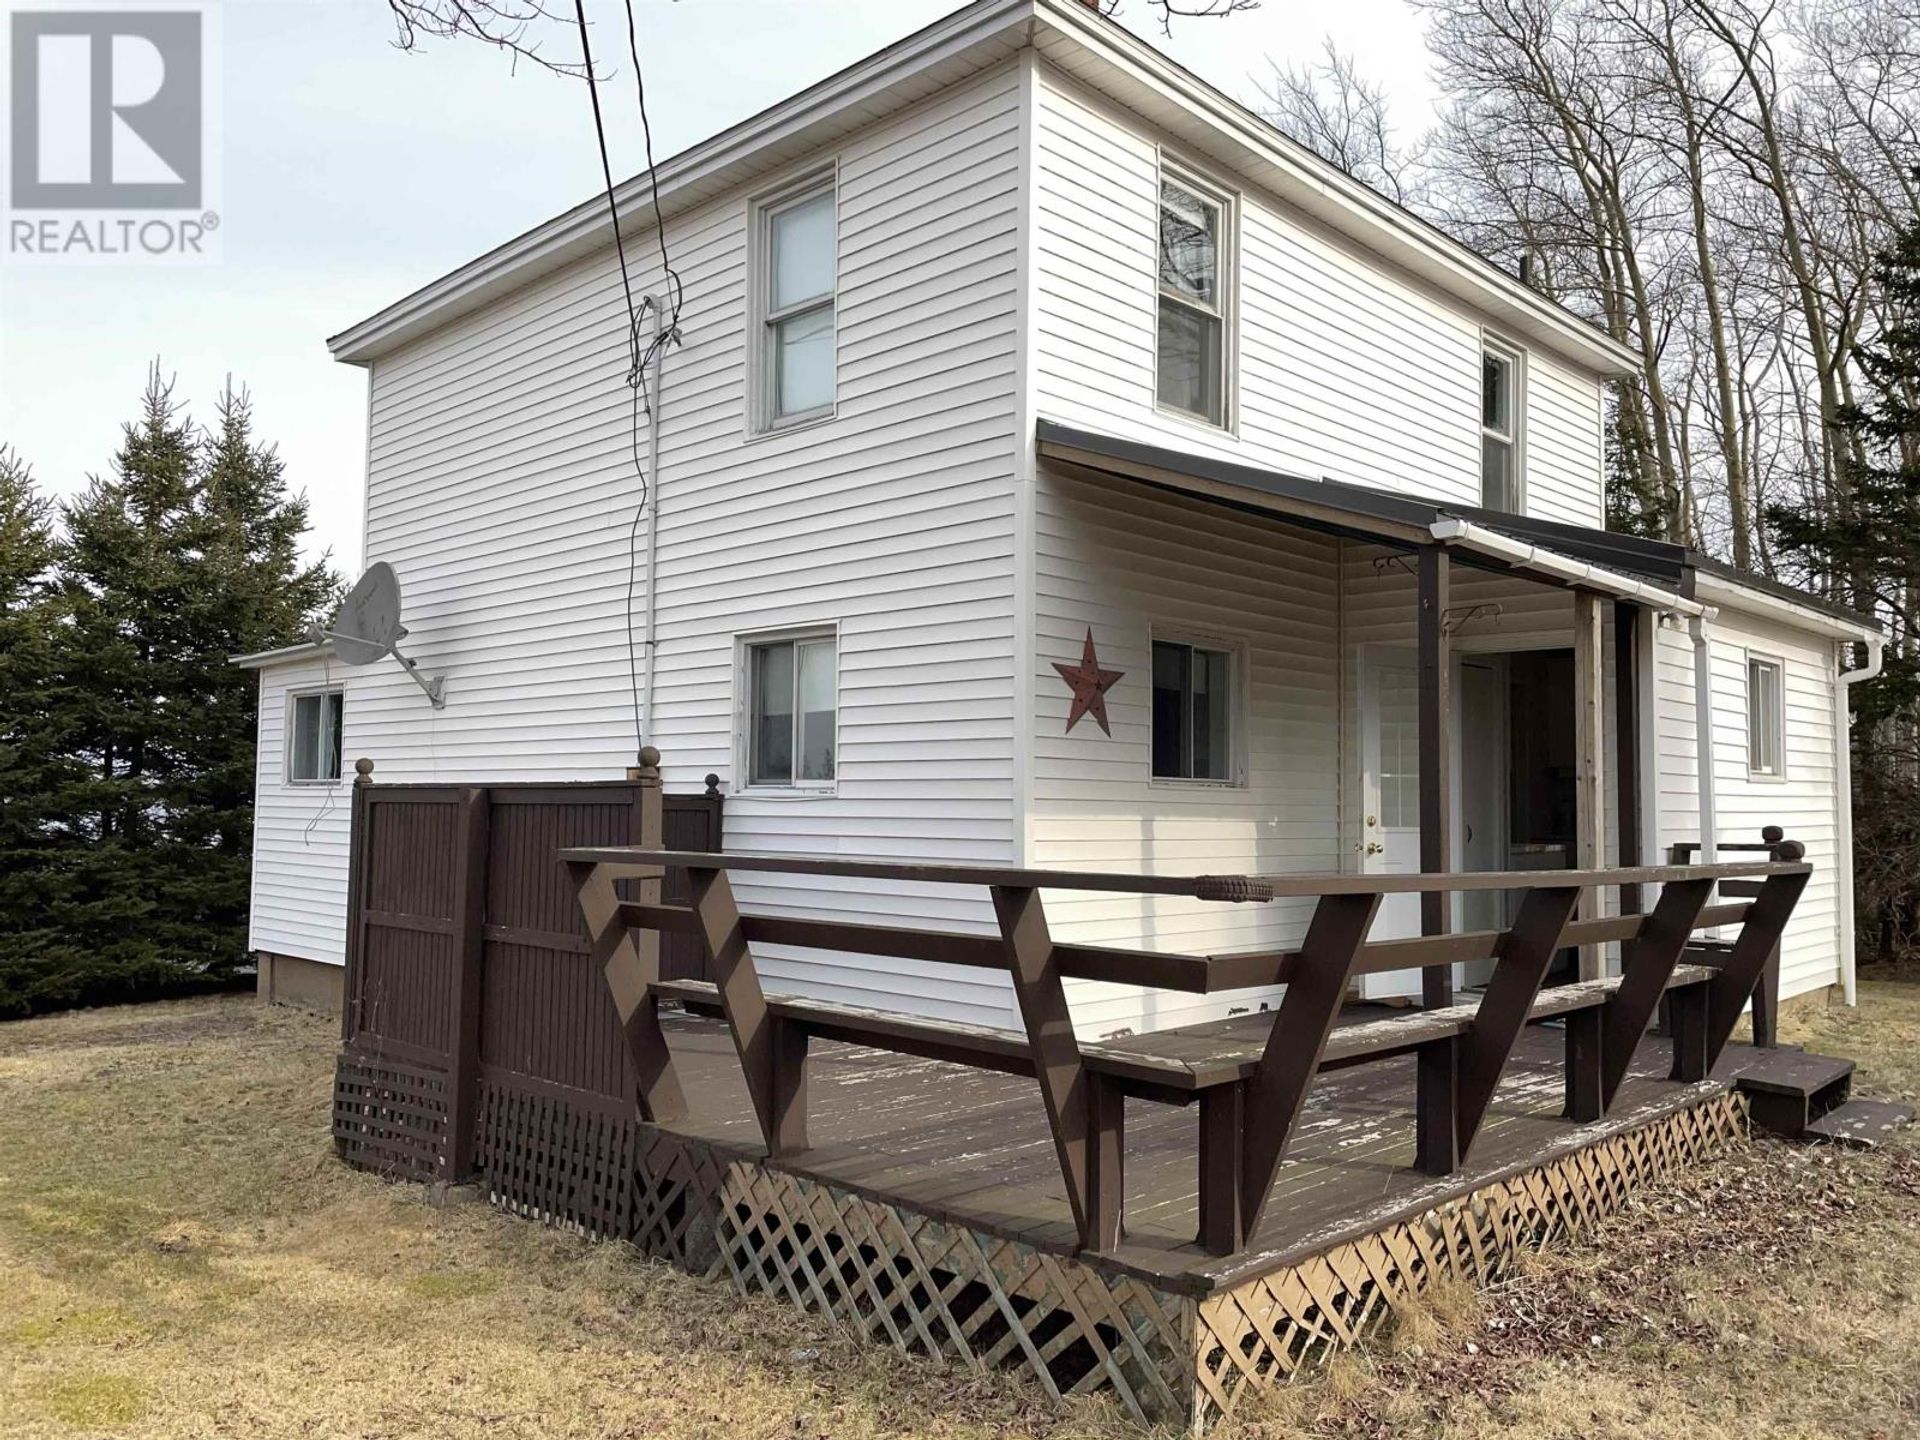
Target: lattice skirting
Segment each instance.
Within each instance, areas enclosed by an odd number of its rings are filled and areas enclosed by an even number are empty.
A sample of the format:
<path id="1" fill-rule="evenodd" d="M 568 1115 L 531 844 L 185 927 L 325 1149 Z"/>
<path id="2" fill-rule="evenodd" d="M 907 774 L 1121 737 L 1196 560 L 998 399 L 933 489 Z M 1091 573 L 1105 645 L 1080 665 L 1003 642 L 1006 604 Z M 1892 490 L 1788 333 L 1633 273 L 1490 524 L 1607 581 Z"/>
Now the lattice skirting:
<path id="1" fill-rule="evenodd" d="M 1370 1333 L 1395 1310 L 1440 1279 L 1460 1275 L 1483 1285 L 1501 1276 L 1522 1253 L 1545 1246 L 1616 1210 L 1633 1188 L 1718 1152 L 1746 1133 L 1744 1102 L 1727 1093 L 1613 1136 L 1291 1266 L 1197 1301 L 1125 1276 L 739 1160 L 726 1163 L 713 1213 L 721 1263 L 740 1293 L 769 1295 L 829 1316 L 845 1331 L 965 1369 L 1021 1366 L 1054 1396 L 1108 1390 L 1136 1418 L 1206 1427 L 1258 1388 L 1283 1382 Z"/>
<path id="2" fill-rule="evenodd" d="M 593 1237 L 629 1240 L 646 1252 L 697 1274 L 712 1275 L 721 1267 L 713 1236 L 713 1212 L 727 1159 L 712 1148 L 623 1115 L 617 1101 L 504 1073 L 482 1072 L 475 1131 L 475 1162 L 495 1205 L 530 1218 L 577 1229 Z"/>
<path id="3" fill-rule="evenodd" d="M 1251 1389 L 1282 1381 L 1375 1330 L 1394 1309 L 1442 1279 L 1459 1276 L 1483 1286 L 1505 1274 L 1523 1253 L 1542 1248 L 1617 1210 L 1635 1188 L 1718 1153 L 1747 1133 L 1745 1101 L 1728 1092 L 1609 1137 L 1401 1222 L 1205 1300 L 1197 1308 L 1192 1416 L 1197 1427 L 1230 1412 Z"/>
<path id="4" fill-rule="evenodd" d="M 351 1165 L 393 1177 L 424 1181 L 441 1180 L 445 1162 L 450 1091 L 445 1071 L 348 1049 L 337 1059 L 332 1112 L 332 1131 L 337 1153 Z"/>

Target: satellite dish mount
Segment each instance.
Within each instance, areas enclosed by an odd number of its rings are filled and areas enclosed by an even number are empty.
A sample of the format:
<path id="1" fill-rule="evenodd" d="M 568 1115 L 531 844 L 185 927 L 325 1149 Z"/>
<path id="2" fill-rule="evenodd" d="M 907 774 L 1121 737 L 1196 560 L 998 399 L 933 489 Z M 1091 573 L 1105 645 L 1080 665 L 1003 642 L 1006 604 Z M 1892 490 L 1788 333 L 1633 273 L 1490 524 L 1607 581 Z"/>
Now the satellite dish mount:
<path id="1" fill-rule="evenodd" d="M 400 621 L 401 611 L 399 582 L 392 566 L 383 561 L 369 566 L 343 601 L 330 627 L 315 625 L 308 631 L 308 639 L 314 644 L 331 643 L 337 658 L 351 666 L 371 665 L 390 655 L 401 663 L 409 677 L 419 685 L 435 709 L 444 708 L 444 676 L 422 676 L 416 661 L 400 652 L 397 643 L 409 633 Z"/>

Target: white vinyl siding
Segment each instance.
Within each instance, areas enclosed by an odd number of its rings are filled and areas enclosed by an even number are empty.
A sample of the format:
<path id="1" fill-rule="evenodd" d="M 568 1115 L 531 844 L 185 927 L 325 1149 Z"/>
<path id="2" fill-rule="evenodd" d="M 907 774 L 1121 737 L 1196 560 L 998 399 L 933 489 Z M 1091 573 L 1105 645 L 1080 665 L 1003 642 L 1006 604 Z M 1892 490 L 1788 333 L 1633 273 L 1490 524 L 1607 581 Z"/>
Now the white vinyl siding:
<path id="1" fill-rule="evenodd" d="M 336 964 L 345 963 L 346 895 L 351 808 L 351 785 L 290 782 L 290 730 L 296 696 L 344 689 L 341 664 L 315 657 L 271 666 L 259 672 L 253 862 L 249 931 L 249 949 Z M 353 755 L 354 721 L 348 708 L 345 755 Z M 350 760 L 342 768 L 351 776 Z"/>
<path id="2" fill-rule="evenodd" d="M 1724 607 L 1710 627 L 1716 826 L 1719 843 L 1754 843 L 1767 825 L 1780 825 L 1787 837 L 1804 843 L 1814 870 L 1784 937 L 1780 977 L 1783 997 L 1839 983 L 1836 780 L 1834 769 L 1833 689 L 1836 683 L 1832 642 Z M 1685 630 L 1663 629 L 1658 632 L 1658 812 L 1663 844 L 1698 839 L 1693 649 Z M 1782 728 L 1788 764 L 1783 779 L 1753 774 L 1749 768 L 1747 658 L 1749 650 L 1758 651 L 1781 665 Z"/>
<path id="3" fill-rule="evenodd" d="M 1537 518 L 1596 528 L 1605 526 L 1604 479 L 1604 410 L 1601 386 L 1536 346 L 1528 351 L 1523 371 L 1524 454 L 1526 513 Z"/>
<path id="4" fill-rule="evenodd" d="M 1482 320 L 1316 223 L 1245 186 L 1236 197 L 1232 429 L 1213 429 L 1156 404 L 1159 137 L 1141 120 L 1043 65 L 1036 105 L 1033 367 L 1040 415 L 1128 439 L 1192 450 L 1306 477 L 1333 479 L 1470 506 L 1480 504 Z M 1601 517 L 1600 382 L 1530 348 L 1518 408 L 1528 416 L 1527 477 L 1529 513 L 1592 525 Z"/>
<path id="5" fill-rule="evenodd" d="M 1030 857 L 1036 866 L 1186 874 L 1338 869 L 1337 542 L 1289 527 L 1182 502 L 1130 482 L 1080 479 L 1046 468 L 1037 491 L 1034 754 Z M 1243 786 L 1170 783 L 1152 778 L 1152 645 L 1156 636 L 1202 641 L 1207 637 L 1244 637 L 1245 734 Z M 1049 916 L 1057 936 L 1080 942 L 1203 953 L 1293 942 L 1302 933 L 1310 901 L 1235 907 L 1162 897 L 1048 891 Z M 1077 1028 L 1089 1036 L 1211 1019 L 1272 999 L 1266 991 L 1202 997 L 1070 981 Z M 1087 626 L 1093 629 L 1102 668 L 1124 672 L 1105 697 L 1113 734 L 1086 723 L 1064 730 L 1071 697 L 1052 662 L 1078 663 Z"/>
<path id="6" fill-rule="evenodd" d="M 1012 575 L 1019 109 L 1016 71 L 1011 65 L 950 89 L 794 169 L 669 220 L 668 245 L 685 285 L 684 344 L 669 351 L 661 394 L 655 731 L 670 789 L 696 792 L 709 770 L 726 786 L 729 849 L 1005 864 L 1012 859 Z M 373 369 L 366 558 L 393 563 L 406 593 L 409 650 L 426 673 L 446 673 L 448 705 L 434 712 L 395 665 L 355 672 L 349 726 L 384 781 L 617 779 L 637 747 L 627 648 L 628 539 L 637 501 L 620 282 L 610 246 L 378 361 Z M 745 437 L 752 318 L 749 233 L 756 199 L 832 160 L 837 163 L 836 411 L 828 421 Z M 747 793 L 737 764 L 736 635 L 838 627 L 839 738 L 832 794 Z M 768 950 L 762 968 L 768 986 L 983 1023 L 1015 1023 L 1005 980 L 990 972 Z M 992 928 L 984 893 L 873 885 L 856 902 L 869 916 Z M 769 878 L 740 888 L 744 903 L 843 918 L 849 900 L 811 882 Z M 636 293 L 660 289 L 657 258 L 629 250 Z M 636 638 L 644 620 L 644 563 L 633 608 Z"/>

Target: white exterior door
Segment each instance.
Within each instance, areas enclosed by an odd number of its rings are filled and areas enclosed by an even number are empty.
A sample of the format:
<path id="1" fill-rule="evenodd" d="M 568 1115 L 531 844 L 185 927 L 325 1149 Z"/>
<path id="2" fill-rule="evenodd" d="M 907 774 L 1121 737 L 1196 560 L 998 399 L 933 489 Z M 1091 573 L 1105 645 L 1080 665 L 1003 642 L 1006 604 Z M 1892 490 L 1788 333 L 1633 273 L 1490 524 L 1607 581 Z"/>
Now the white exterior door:
<path id="1" fill-rule="evenodd" d="M 1361 719 L 1363 762 L 1361 846 L 1363 870 L 1368 873 L 1409 874 L 1420 870 L 1418 669 L 1415 656 L 1402 650 L 1373 650 L 1363 657 L 1361 669 Z M 1386 895 L 1377 913 L 1369 938 L 1377 940 L 1416 937 L 1420 932 L 1420 905 L 1417 893 Z M 1422 975 L 1418 969 L 1361 976 L 1360 991 L 1363 1000 L 1420 995 Z"/>

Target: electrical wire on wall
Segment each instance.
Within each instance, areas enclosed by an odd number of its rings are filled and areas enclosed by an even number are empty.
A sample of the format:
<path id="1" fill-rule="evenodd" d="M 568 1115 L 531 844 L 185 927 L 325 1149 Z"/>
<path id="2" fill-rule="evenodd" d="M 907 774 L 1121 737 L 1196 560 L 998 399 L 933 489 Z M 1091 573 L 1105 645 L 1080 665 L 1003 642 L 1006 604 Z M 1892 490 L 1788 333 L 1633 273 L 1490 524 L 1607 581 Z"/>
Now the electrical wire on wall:
<path id="1" fill-rule="evenodd" d="M 625 379 L 631 393 L 629 449 L 638 488 L 637 505 L 627 536 L 628 564 L 624 610 L 627 664 L 634 719 L 637 757 L 652 721 L 649 714 L 643 723 L 639 676 L 634 657 L 634 592 L 637 585 L 639 528 L 654 502 L 654 483 L 640 457 L 640 414 L 644 406 L 650 428 L 659 422 L 654 396 L 649 393 L 648 374 L 669 344 L 677 340 L 684 292 L 682 282 L 671 261 L 664 226 L 632 1 L 624 0 L 629 54 L 633 68 L 643 140 L 646 172 L 665 284 L 665 315 L 646 344 L 642 345 L 641 320 L 658 303 L 650 296 L 637 307 L 632 288 L 597 81 L 594 71 L 584 0 L 574 0 L 582 49 L 583 73 L 589 91 L 605 191 L 627 315 L 628 367 Z"/>

